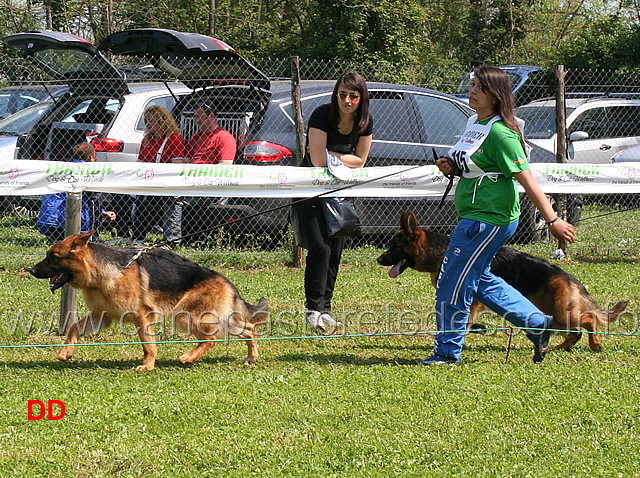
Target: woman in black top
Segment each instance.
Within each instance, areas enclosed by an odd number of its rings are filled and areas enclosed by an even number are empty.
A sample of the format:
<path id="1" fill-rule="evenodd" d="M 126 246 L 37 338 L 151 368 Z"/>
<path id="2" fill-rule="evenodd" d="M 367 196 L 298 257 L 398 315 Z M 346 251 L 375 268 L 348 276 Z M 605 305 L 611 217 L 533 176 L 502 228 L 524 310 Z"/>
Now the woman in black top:
<path id="1" fill-rule="evenodd" d="M 358 73 L 348 72 L 340 76 L 335 85 L 330 103 L 317 107 L 311 115 L 308 126 L 306 153 L 302 166 L 311 167 L 327 167 L 327 153 L 336 157 L 348 168 L 362 168 L 367 160 L 372 140 L 372 120 L 369 111 L 369 96 L 366 82 Z M 312 198 L 298 204 L 295 209 L 301 233 L 308 251 L 306 261 L 305 278 L 306 322 L 319 333 L 324 333 L 341 325 L 330 315 L 332 298 L 342 252 L 344 245 L 344 238 L 328 238 L 325 222 L 319 198 Z"/>

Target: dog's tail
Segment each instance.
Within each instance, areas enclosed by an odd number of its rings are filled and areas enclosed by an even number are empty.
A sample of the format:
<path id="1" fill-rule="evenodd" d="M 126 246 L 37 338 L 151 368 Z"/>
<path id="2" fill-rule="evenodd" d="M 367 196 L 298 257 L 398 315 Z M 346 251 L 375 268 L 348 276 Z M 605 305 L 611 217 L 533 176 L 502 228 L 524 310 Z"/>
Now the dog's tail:
<path id="1" fill-rule="evenodd" d="M 266 299 L 263 296 L 256 305 L 252 305 L 245 301 L 246 306 L 249 313 L 249 320 L 253 325 L 264 323 L 267 321 L 268 309 L 268 304 Z"/>
<path id="2" fill-rule="evenodd" d="M 606 325 L 618 319 L 621 314 L 625 311 L 627 305 L 627 301 L 620 301 L 614 305 L 612 309 L 608 310 L 602 310 L 596 307 L 594 310 L 583 312 L 583 317 L 588 314 L 593 316 L 597 321 L 601 325 Z"/>

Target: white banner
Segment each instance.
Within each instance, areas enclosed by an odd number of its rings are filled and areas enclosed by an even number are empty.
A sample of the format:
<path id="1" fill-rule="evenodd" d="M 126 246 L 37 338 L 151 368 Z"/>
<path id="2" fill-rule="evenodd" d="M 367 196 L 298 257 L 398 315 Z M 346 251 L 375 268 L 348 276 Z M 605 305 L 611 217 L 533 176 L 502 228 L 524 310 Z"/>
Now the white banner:
<path id="1" fill-rule="evenodd" d="M 328 192 L 332 195 L 359 197 L 440 197 L 443 193 L 447 180 L 434 165 L 375 167 L 351 170 L 351 178 L 340 179 L 332 175 L 327 168 L 279 166 L 173 164 L 125 162 L 113 163 L 79 163 L 14 160 L 0 162 L 0 195 L 41 195 L 56 192 L 98 191 L 112 193 L 194 196 L 258 197 L 308 197 Z M 545 193 L 640 193 L 640 163 L 599 164 L 531 164 L 531 170 Z"/>

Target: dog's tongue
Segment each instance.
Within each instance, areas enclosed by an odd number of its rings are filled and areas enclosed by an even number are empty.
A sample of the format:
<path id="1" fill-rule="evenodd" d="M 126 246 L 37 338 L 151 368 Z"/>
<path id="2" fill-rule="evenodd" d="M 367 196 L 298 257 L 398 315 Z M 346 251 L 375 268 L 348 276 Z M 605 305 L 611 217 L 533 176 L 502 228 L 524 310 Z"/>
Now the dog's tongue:
<path id="1" fill-rule="evenodd" d="M 403 270 L 403 267 L 404 261 L 401 261 L 393 266 L 389 271 L 389 275 L 391 278 L 395 278 L 399 276 Z"/>

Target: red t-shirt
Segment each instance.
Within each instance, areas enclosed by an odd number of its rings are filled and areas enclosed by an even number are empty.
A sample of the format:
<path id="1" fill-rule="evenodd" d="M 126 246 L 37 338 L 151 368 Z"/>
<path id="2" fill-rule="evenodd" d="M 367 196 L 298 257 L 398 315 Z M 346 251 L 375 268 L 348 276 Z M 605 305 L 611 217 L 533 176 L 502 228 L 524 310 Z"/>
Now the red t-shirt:
<path id="1" fill-rule="evenodd" d="M 180 158 L 185 157 L 185 150 L 183 138 L 178 134 L 172 134 L 168 139 L 161 154 L 160 163 L 171 163 L 173 158 Z M 145 162 L 157 162 L 157 154 L 165 138 L 164 136 L 159 138 L 153 137 L 142 143 L 140 149 L 138 157 L 138 161 Z"/>
<path id="2" fill-rule="evenodd" d="M 216 164 L 225 160 L 234 161 L 237 148 L 236 140 L 232 134 L 220 127 L 209 133 L 199 132 L 193 135 L 189 141 L 186 150 L 187 157 L 191 158 L 191 163 L 202 164 Z"/>

